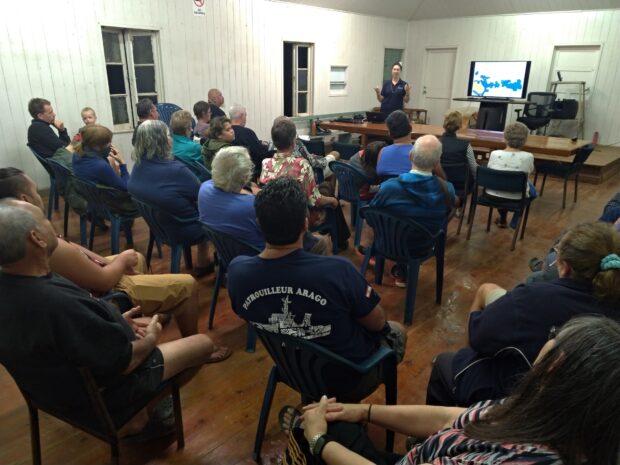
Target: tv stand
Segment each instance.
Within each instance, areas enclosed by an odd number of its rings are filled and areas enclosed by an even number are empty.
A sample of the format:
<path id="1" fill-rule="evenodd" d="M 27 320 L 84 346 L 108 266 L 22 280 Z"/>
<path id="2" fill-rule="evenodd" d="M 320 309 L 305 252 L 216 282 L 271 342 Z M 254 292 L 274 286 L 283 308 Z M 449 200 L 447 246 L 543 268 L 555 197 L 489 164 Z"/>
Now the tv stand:
<path id="1" fill-rule="evenodd" d="M 476 125 L 476 129 L 480 129 L 494 131 L 503 131 L 506 123 L 507 110 L 509 104 L 524 104 L 529 102 L 523 99 L 502 98 L 492 97 L 465 97 L 463 98 L 454 98 L 455 101 L 461 101 L 476 102 L 480 103 Z"/>

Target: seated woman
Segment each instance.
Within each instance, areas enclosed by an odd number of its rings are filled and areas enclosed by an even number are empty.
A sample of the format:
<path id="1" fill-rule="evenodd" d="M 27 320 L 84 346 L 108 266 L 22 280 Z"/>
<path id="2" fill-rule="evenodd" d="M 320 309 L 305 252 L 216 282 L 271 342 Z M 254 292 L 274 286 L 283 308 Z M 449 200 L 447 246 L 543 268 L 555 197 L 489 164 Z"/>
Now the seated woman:
<path id="1" fill-rule="evenodd" d="M 199 163 L 203 164 L 203 158 L 201 154 L 201 145 L 193 141 L 192 132 L 192 118 L 190 112 L 183 110 L 178 110 L 171 115 L 170 126 L 172 133 L 172 155 L 186 161 Z"/>
<path id="2" fill-rule="evenodd" d="M 204 159 L 204 163 L 208 170 L 212 170 L 212 162 L 216 154 L 220 149 L 231 145 L 235 138 L 235 134 L 230 119 L 223 117 L 217 117 L 212 119 L 207 133 L 208 139 L 202 147 L 202 155 Z"/>
<path id="3" fill-rule="evenodd" d="M 490 283 L 482 284 L 478 290 L 471 308 L 469 323 L 469 346 L 454 353 L 443 353 L 436 358 L 427 389 L 427 404 L 467 406 L 477 401 L 503 397 L 509 392 L 518 376 L 529 368 L 553 326 L 560 326 L 576 315 L 597 313 L 620 321 L 620 237 L 608 223 L 584 223 L 569 229 L 557 246 L 557 265 L 559 280 L 522 284 L 509 291 Z"/>
<path id="4" fill-rule="evenodd" d="M 153 205 L 170 214 L 182 219 L 196 219 L 191 222 L 181 222 L 164 217 L 161 223 L 177 241 L 189 244 L 197 244 L 197 261 L 192 273 L 194 277 L 200 277 L 212 272 L 214 268 L 209 256 L 207 238 L 198 217 L 197 200 L 200 183 L 196 177 L 185 164 L 172 158 L 170 153 L 171 145 L 166 124 L 158 120 L 147 120 L 141 124 L 136 132 L 136 141 L 132 155 L 135 163 L 128 185 L 129 191 L 135 198 Z"/>
<path id="5" fill-rule="evenodd" d="M 467 409 L 454 407 L 356 404 L 341 404 L 324 396 L 319 403 L 306 406 L 303 417 L 303 433 L 314 457 L 329 465 L 397 464 L 402 465 L 435 464 L 509 464 L 570 465 L 585 464 L 616 465 L 620 451 L 620 391 L 617 387 L 620 382 L 620 324 L 606 318 L 583 316 L 569 321 L 555 337 L 547 342 L 538 355 L 533 368 L 520 382 L 511 395 L 502 401 L 476 404 Z M 363 431 L 362 423 L 372 423 L 404 434 L 428 438 L 414 447 L 403 458 L 376 450 Z"/>
<path id="6" fill-rule="evenodd" d="M 470 180 L 474 181 L 476 173 L 477 164 L 471 144 L 466 140 L 458 139 L 456 133 L 462 126 L 463 120 L 461 113 L 457 111 L 451 111 L 445 115 L 443 126 L 445 132 L 439 139 L 442 144 L 441 164 L 452 163 L 456 164 L 467 162 L 469 169 Z"/>
<path id="7" fill-rule="evenodd" d="M 507 125 L 504 131 L 504 136 L 507 147 L 503 150 L 496 150 L 491 153 L 487 166 L 488 168 L 507 171 L 521 171 L 531 175 L 534 169 L 534 159 L 533 154 L 520 150 L 526 143 L 529 131 L 527 127 L 521 123 L 518 122 Z M 520 199 L 522 195 L 509 192 L 491 190 L 489 189 L 486 194 L 510 200 Z M 502 209 L 498 209 L 500 216 L 495 223 L 501 228 L 507 228 L 507 211 Z M 530 182 L 526 190 L 526 194 L 532 201 L 536 196 L 536 192 L 534 186 Z M 511 223 L 511 228 L 516 228 L 520 215 L 514 214 Z"/>
<path id="8" fill-rule="evenodd" d="M 194 129 L 194 135 L 200 139 L 207 137 L 207 131 L 209 127 L 209 123 L 211 118 L 211 112 L 210 105 L 202 100 L 195 103 L 193 107 L 193 111 L 197 121 L 196 125 Z"/>
<path id="9" fill-rule="evenodd" d="M 386 142 L 380 141 L 376 141 L 368 144 L 365 149 L 363 149 L 350 158 L 349 164 L 356 168 L 360 171 L 364 173 L 371 182 L 370 184 L 366 184 L 360 188 L 360 198 L 363 200 L 371 200 L 379 189 L 378 176 L 376 170 L 378 155 L 381 150 L 387 145 Z"/>

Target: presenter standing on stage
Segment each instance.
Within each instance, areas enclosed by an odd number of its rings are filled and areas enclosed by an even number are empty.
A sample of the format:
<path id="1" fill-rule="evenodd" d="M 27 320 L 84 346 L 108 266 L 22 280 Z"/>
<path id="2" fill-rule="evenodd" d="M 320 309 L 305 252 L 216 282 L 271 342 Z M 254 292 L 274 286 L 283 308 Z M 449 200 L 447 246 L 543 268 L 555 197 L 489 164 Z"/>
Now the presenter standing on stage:
<path id="1" fill-rule="evenodd" d="M 380 110 L 386 117 L 395 110 L 402 110 L 405 103 L 409 103 L 411 86 L 400 78 L 402 67 L 401 62 L 397 62 L 392 65 L 392 79 L 384 82 L 381 90 L 378 86 L 374 88 L 377 99 L 381 104 Z"/>

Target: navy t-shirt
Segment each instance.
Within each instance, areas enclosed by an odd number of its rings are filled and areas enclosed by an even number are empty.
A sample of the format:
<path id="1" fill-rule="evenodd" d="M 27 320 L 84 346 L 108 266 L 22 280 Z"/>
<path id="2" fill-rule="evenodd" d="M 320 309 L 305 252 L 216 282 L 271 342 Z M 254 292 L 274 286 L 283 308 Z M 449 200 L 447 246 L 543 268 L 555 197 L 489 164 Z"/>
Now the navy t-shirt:
<path id="1" fill-rule="evenodd" d="M 392 81 L 390 80 L 385 81 L 380 94 L 385 98 L 381 103 L 380 110 L 386 117 L 395 110 L 402 110 L 404 105 L 405 87 L 408 84 L 400 78 L 396 85 L 393 85 Z"/>
<path id="2" fill-rule="evenodd" d="M 360 362 L 372 354 L 377 348 L 377 337 L 355 321 L 368 315 L 378 303 L 380 298 L 364 278 L 349 261 L 343 258 L 318 256 L 299 249 L 283 257 L 276 259 L 264 259 L 258 256 L 253 257 L 241 256 L 234 259 L 228 269 L 228 289 L 234 311 L 242 318 L 265 330 L 308 339 L 354 362 Z"/>

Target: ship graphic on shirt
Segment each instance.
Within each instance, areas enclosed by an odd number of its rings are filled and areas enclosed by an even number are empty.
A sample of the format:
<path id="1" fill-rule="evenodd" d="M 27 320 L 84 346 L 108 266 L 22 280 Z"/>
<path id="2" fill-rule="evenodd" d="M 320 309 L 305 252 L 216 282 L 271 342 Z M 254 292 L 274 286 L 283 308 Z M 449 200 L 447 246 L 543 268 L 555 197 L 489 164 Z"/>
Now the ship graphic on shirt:
<path id="1" fill-rule="evenodd" d="M 268 320 L 268 323 L 262 323 L 252 322 L 255 326 L 266 331 L 297 337 L 304 339 L 313 339 L 330 335 L 331 333 L 331 325 L 312 325 L 311 320 L 312 315 L 306 312 L 301 323 L 295 322 L 295 315 L 289 311 L 289 306 L 292 302 L 288 296 L 285 297 L 281 299 L 283 305 L 281 313 L 273 313 Z"/>

